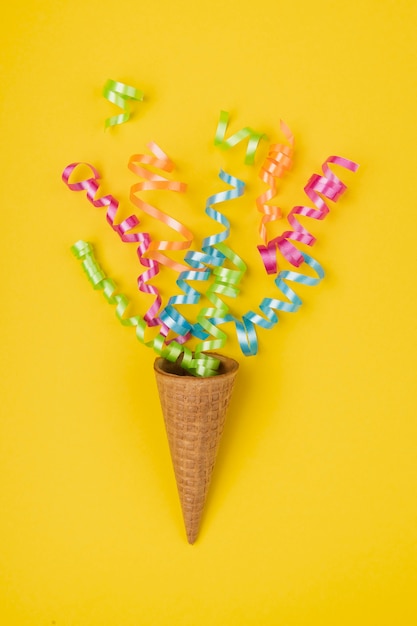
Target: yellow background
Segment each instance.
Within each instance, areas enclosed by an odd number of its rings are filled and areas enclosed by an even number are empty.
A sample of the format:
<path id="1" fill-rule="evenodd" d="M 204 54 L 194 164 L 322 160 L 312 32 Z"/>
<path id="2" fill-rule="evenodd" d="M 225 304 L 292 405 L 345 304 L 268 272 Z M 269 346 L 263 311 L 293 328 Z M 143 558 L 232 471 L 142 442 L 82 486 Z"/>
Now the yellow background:
<path id="1" fill-rule="evenodd" d="M 1 252 L 0 623 L 9 626 L 152 626 L 156 625 L 409 626 L 417 623 L 416 383 L 415 198 L 417 4 L 414 0 L 209 2 L 187 0 L 148 2 L 29 0 L 6 4 L 1 17 Z M 252 262 L 237 309 L 254 308 L 264 295 L 275 296 L 256 254 L 258 215 L 251 201 L 261 186 L 254 168 L 243 165 L 244 147 L 223 153 L 212 145 L 220 109 L 231 111 L 230 132 L 248 125 L 279 141 L 279 119 L 284 119 L 296 135 L 296 160 L 277 200 L 286 214 L 294 204 L 304 204 L 303 185 L 331 153 L 359 161 L 359 173 L 340 172 L 349 189 L 322 223 L 307 223 L 318 238 L 312 253 L 324 266 L 327 278 L 317 287 L 300 290 L 304 303 L 297 315 L 283 315 L 275 330 L 260 332 L 260 354 L 244 359 L 232 337 L 225 351 L 240 360 L 240 370 L 198 543 L 191 547 L 186 542 L 153 373 L 154 354 L 137 343 L 132 330 L 121 326 L 99 292 L 94 292 L 68 248 L 80 237 L 94 242 L 101 263 L 143 312 L 149 301 L 134 292 L 139 267 L 133 248 L 122 244 L 108 226 L 102 210 L 93 208 L 82 193 L 70 192 L 59 179 L 66 164 L 83 160 L 94 164 L 103 175 L 103 191 L 120 198 L 127 216 L 129 187 L 136 180 L 126 167 L 130 154 L 144 151 L 150 139 L 160 143 L 177 165 L 175 177 L 189 183 L 189 195 L 180 203 L 166 195 L 163 202 L 205 236 L 213 226 L 203 212 L 206 196 L 223 188 L 217 176 L 220 166 L 248 181 L 248 199 L 230 206 L 234 248 Z M 108 77 L 143 89 L 146 101 L 133 104 L 130 122 L 104 132 L 104 119 L 119 111 L 100 95 Z M 169 294 L 171 277 L 156 283 Z"/>

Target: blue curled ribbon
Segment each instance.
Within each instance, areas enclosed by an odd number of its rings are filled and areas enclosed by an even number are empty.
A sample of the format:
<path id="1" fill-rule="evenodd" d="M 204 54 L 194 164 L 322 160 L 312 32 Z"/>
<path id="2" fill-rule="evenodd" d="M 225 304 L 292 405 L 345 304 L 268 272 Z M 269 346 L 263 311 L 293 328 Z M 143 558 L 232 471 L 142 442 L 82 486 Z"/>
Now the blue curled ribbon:
<path id="1" fill-rule="evenodd" d="M 297 312 L 303 302 L 297 294 L 286 282 L 290 282 L 312 286 L 319 284 L 325 275 L 323 268 L 316 260 L 304 252 L 300 252 L 306 264 L 317 274 L 317 278 L 290 270 L 281 270 L 274 281 L 276 286 L 288 300 L 283 300 L 275 298 L 264 298 L 258 306 L 265 317 L 252 311 L 246 312 L 240 319 L 230 314 L 222 317 L 214 317 L 210 320 L 214 326 L 230 322 L 235 325 L 237 337 L 241 351 L 246 356 L 255 356 L 258 351 L 258 340 L 256 330 L 256 326 L 267 329 L 273 328 L 279 321 L 276 311 L 282 311 L 292 313 Z"/>
<path id="2" fill-rule="evenodd" d="M 207 339 L 208 324 L 203 322 L 207 309 L 203 309 L 200 314 L 197 323 L 193 325 L 180 313 L 173 307 L 183 304 L 197 304 L 200 300 L 202 293 L 190 285 L 188 281 L 198 281 L 207 282 L 213 274 L 216 278 L 213 286 L 206 292 L 206 296 L 216 303 L 213 311 L 219 315 L 221 311 L 227 312 L 228 308 L 214 293 L 220 293 L 234 297 L 239 293 L 233 286 L 241 277 L 246 269 L 246 264 L 223 243 L 230 235 L 230 222 L 221 212 L 214 208 L 214 205 L 231 200 L 243 195 L 246 183 L 220 169 L 219 177 L 224 183 L 231 185 L 232 189 L 221 191 L 209 197 L 206 202 L 205 212 L 209 217 L 223 226 L 224 230 L 220 233 L 208 236 L 203 241 L 202 252 L 191 251 L 186 254 L 184 260 L 192 269 L 186 272 L 182 272 L 177 280 L 177 284 L 183 293 L 170 298 L 167 305 L 160 315 L 161 322 L 180 335 L 189 333 L 201 339 Z M 228 270 L 222 267 L 226 259 L 239 263 L 239 270 Z M 197 346 L 196 353 L 200 354 L 202 350 L 212 349 L 206 346 Z M 208 327 L 224 339 L 224 333 L 218 331 Z"/>

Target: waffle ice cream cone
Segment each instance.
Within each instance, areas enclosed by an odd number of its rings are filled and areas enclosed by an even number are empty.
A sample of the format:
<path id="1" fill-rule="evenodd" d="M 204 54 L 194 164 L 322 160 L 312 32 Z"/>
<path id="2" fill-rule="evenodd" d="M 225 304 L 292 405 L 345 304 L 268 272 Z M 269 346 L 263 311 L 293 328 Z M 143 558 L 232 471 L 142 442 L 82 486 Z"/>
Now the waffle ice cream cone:
<path id="1" fill-rule="evenodd" d="M 198 534 L 202 515 L 210 482 L 236 374 L 238 369 L 238 363 L 232 359 L 219 355 L 214 355 L 221 361 L 218 375 L 206 378 L 199 378 L 188 375 L 182 368 L 162 358 L 156 358 L 154 366 L 156 378 L 182 510 L 188 542 L 194 543 Z"/>

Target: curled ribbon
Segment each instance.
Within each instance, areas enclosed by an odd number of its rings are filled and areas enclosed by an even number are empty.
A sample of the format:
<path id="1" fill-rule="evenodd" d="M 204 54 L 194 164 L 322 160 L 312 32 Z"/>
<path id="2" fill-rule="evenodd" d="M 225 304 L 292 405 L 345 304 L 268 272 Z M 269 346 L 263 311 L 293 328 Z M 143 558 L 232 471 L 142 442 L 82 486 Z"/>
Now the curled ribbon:
<path id="1" fill-rule="evenodd" d="M 287 219 L 293 230 L 287 231 L 268 242 L 266 246 L 257 246 L 268 274 L 275 274 L 278 270 L 276 255 L 276 249 L 294 266 L 298 267 L 304 262 L 304 256 L 290 241 L 297 241 L 310 246 L 314 244 L 316 239 L 310 232 L 301 225 L 295 216 L 298 215 L 320 220 L 324 219 L 329 212 L 329 208 L 321 196 L 336 203 L 347 187 L 330 169 L 329 164 L 336 164 L 355 173 L 359 166 L 354 162 L 338 156 L 330 156 L 324 163 L 322 167 L 323 172 L 322 176 L 316 174 L 312 175 L 303 189 L 316 208 L 312 208 L 308 206 L 295 206 L 288 215 Z"/>
<path id="2" fill-rule="evenodd" d="M 159 321 L 157 315 L 162 305 L 162 299 L 158 289 L 147 282 L 159 272 L 158 263 L 144 256 L 151 242 L 150 234 L 141 232 L 134 233 L 129 232 L 140 223 L 136 216 L 132 215 L 118 224 L 115 223 L 119 202 L 111 194 L 96 199 L 100 186 L 100 174 L 92 165 L 77 162 L 69 165 L 63 171 L 62 178 L 67 187 L 74 191 L 86 191 L 87 198 L 94 207 L 100 208 L 107 207 L 106 220 L 124 242 L 138 243 L 137 253 L 142 264 L 149 269 L 138 277 L 138 287 L 141 291 L 154 297 L 154 302 L 146 313 L 144 317 L 149 326 L 158 325 Z M 79 166 L 86 166 L 93 172 L 93 177 L 74 183 L 69 182 L 70 177 Z M 165 327 L 161 331 L 168 335 L 169 330 Z"/>
<path id="3" fill-rule="evenodd" d="M 294 138 L 288 127 L 281 121 L 281 129 L 289 144 L 273 144 L 258 176 L 269 188 L 255 200 L 261 216 L 260 234 L 266 245 L 257 246 L 268 274 L 277 274 L 274 282 L 283 298 L 263 298 L 259 306 L 260 312 L 248 311 L 240 318 L 229 313 L 229 307 L 221 297 L 225 296 L 235 298 L 239 292 L 239 284 L 247 268 L 242 259 L 224 243 L 230 233 L 230 222 L 214 205 L 243 195 L 245 183 L 221 170 L 220 178 L 234 188 L 211 195 L 206 204 L 206 214 L 223 227 L 223 231 L 205 238 L 200 252 L 190 251 L 185 254 L 185 264 L 176 263 L 163 252 L 188 250 L 193 239 L 192 232 L 176 220 L 141 199 L 136 193 L 152 190 L 185 191 L 186 185 L 155 173 L 155 169 L 169 174 L 174 166 L 165 153 L 154 143 L 149 144 L 152 155 L 133 155 L 129 161 L 129 169 L 144 180 L 131 187 L 130 200 L 139 208 L 181 235 L 185 241 L 154 241 L 148 233 L 133 233 L 132 229 L 141 222 L 134 214 L 119 224 L 115 222 L 118 204 L 114 197 L 109 195 L 96 199 L 99 188 L 99 173 L 87 164 L 94 176 L 78 183 L 69 183 L 70 175 L 80 163 L 71 164 L 63 171 L 63 180 L 71 190 L 86 190 L 89 201 L 96 207 L 107 207 L 106 219 L 124 241 L 139 243 L 137 253 L 141 264 L 148 269 L 138 277 L 139 290 L 154 296 L 154 303 L 142 319 L 138 316 L 124 317 L 130 301 L 124 296 L 116 293 L 115 283 L 106 277 L 95 259 L 91 245 L 81 241 L 73 246 L 74 255 L 83 260 L 83 268 L 94 287 L 102 290 L 109 303 L 116 305 L 116 314 L 123 325 L 133 326 L 139 341 L 170 361 L 181 359 L 183 367 L 196 376 L 211 376 L 216 373 L 219 362 L 205 351 L 224 348 L 228 335 L 218 327 L 228 323 L 234 324 L 241 351 L 247 356 L 255 355 L 258 350 L 257 328 L 271 329 L 279 320 L 277 312 L 297 312 L 303 302 L 288 282 L 312 286 L 318 284 L 324 277 L 324 270 L 317 261 L 294 245 L 293 241 L 312 246 L 317 239 L 299 223 L 298 216 L 322 220 L 330 210 L 325 200 L 336 202 L 345 191 L 347 186 L 329 169 L 332 163 L 354 172 L 359 168 L 357 164 L 341 157 L 331 156 L 323 163 L 321 175 L 312 175 L 303 190 L 314 206 L 295 206 L 287 217 L 291 229 L 267 242 L 266 225 L 282 216 L 279 207 L 269 204 L 277 194 L 277 181 L 291 168 Z M 230 114 L 222 110 L 215 137 L 215 144 L 227 150 L 248 138 L 245 163 L 253 163 L 260 140 L 266 136 L 246 127 L 225 139 Z M 162 300 L 158 290 L 148 282 L 159 272 L 159 265 L 164 265 L 181 273 L 176 283 L 183 293 L 170 298 L 167 306 L 162 310 Z M 199 303 L 203 291 L 198 291 L 190 282 L 208 282 L 212 275 L 214 280 L 204 294 L 212 306 L 203 307 L 198 315 L 196 324 L 191 324 L 175 307 L 180 305 Z M 298 267 L 304 263 L 314 272 L 316 277 L 289 270 L 278 271 L 277 250 L 293 266 Z M 160 326 L 159 334 L 149 342 L 145 340 L 146 326 Z M 194 352 L 182 345 L 192 335 L 201 339 Z M 167 340 L 170 330 L 178 334 L 174 339 Z M 225 267 L 226 262 L 232 263 L 236 269 Z"/>
<path id="4" fill-rule="evenodd" d="M 151 327 L 162 323 L 162 334 L 168 336 L 169 330 L 158 315 L 161 309 L 162 301 L 159 291 L 155 286 L 149 284 L 149 281 L 159 273 L 159 264 L 169 267 L 175 271 L 181 271 L 188 269 L 187 265 L 175 262 L 166 255 L 159 251 L 164 250 L 185 250 L 191 245 L 193 238 L 193 233 L 179 222 L 143 200 L 135 194 L 140 191 L 159 190 L 167 190 L 181 192 L 186 191 L 186 184 L 170 180 L 154 172 L 153 168 L 170 174 L 174 168 L 174 164 L 160 147 L 152 141 L 148 146 L 152 155 L 137 154 L 130 157 L 128 165 L 129 169 L 145 180 L 132 186 L 130 192 L 130 198 L 133 204 L 143 211 L 181 234 L 186 240 L 182 242 L 170 241 L 153 241 L 147 233 L 137 249 L 139 261 L 147 270 L 138 276 L 138 288 L 143 292 L 155 295 L 155 302 L 143 317 Z M 184 343 L 187 339 L 187 332 L 177 335 L 177 342 Z"/>
<path id="5" fill-rule="evenodd" d="M 69 189 L 75 191 L 86 191 L 87 198 L 94 207 L 100 208 L 107 207 L 106 218 L 109 224 L 119 235 L 123 241 L 139 241 L 138 234 L 128 232 L 140 223 L 136 215 L 132 215 L 118 224 L 115 223 L 116 216 L 119 206 L 119 202 L 111 195 L 106 195 L 96 199 L 96 196 L 100 187 L 99 181 L 101 177 L 98 171 L 91 164 L 80 162 L 76 162 L 67 166 L 62 173 L 62 179 Z M 85 179 L 75 183 L 70 183 L 69 180 L 71 176 L 77 168 L 83 166 L 89 168 L 93 174 L 93 177 Z"/>
<path id="6" fill-rule="evenodd" d="M 148 146 L 153 156 L 138 154 L 131 156 L 128 165 L 129 169 L 144 180 L 132 186 L 130 192 L 130 201 L 138 208 L 183 236 L 186 241 L 161 241 L 151 240 L 144 253 L 147 259 L 152 259 L 178 272 L 189 270 L 187 265 L 175 261 L 160 251 L 176 251 L 188 249 L 193 241 L 193 233 L 182 224 L 159 209 L 146 202 L 136 195 L 139 192 L 154 190 L 169 190 L 177 192 L 184 192 L 187 187 L 185 183 L 174 181 L 153 172 L 150 168 L 156 168 L 168 173 L 173 170 L 173 163 L 157 144 L 151 142 Z"/>
<path id="7" fill-rule="evenodd" d="M 243 260 L 227 246 L 223 243 L 218 243 L 216 247 L 237 269 L 229 269 L 222 266 L 213 270 L 215 276 L 215 280 L 206 293 L 206 297 L 214 305 L 211 307 L 206 307 L 201 310 L 197 318 L 199 327 L 199 336 L 205 340 L 198 344 L 195 351 L 196 355 L 203 351 L 219 349 L 225 346 L 227 335 L 217 327 L 222 323 L 220 320 L 224 319 L 228 316 L 229 307 L 218 295 L 236 298 L 239 293 L 239 284 L 247 269 L 247 267 Z M 196 329 L 193 334 L 197 334 Z M 211 335 L 210 339 L 206 338 Z M 204 331 L 206 336 L 203 335 Z"/>
<path id="8" fill-rule="evenodd" d="M 177 342 L 173 341 L 166 345 L 164 335 L 160 333 L 152 340 L 146 341 L 145 334 L 147 325 L 141 317 L 136 315 L 124 317 L 130 303 L 128 299 L 124 294 L 117 294 L 115 283 L 107 277 L 95 258 L 93 247 L 88 242 L 78 241 L 71 249 L 76 258 L 82 261 L 82 266 L 93 288 L 102 290 L 107 301 L 111 304 L 116 305 L 116 314 L 120 322 L 125 326 L 134 327 L 137 339 L 144 345 L 153 349 L 157 354 L 174 363 L 181 357 L 181 366 L 193 375 L 206 377 L 215 375 L 220 364 L 219 360 L 210 355 L 202 354 L 195 358 L 190 350 Z"/>
<path id="9" fill-rule="evenodd" d="M 298 266 L 305 263 L 316 273 L 317 277 L 313 277 L 289 270 L 281 270 L 275 280 L 275 285 L 288 300 L 282 300 L 275 298 L 264 298 L 259 306 L 263 316 L 250 310 L 240 318 L 225 312 L 219 305 L 218 310 L 220 315 L 211 309 L 206 312 L 211 316 L 209 321 L 211 327 L 205 326 L 220 341 L 224 341 L 224 334 L 220 335 L 218 326 L 229 322 L 234 323 L 240 348 L 245 356 L 251 356 L 258 353 L 258 342 L 256 330 L 256 326 L 267 329 L 271 328 L 279 321 L 275 311 L 296 312 L 303 303 L 296 293 L 286 282 L 292 282 L 312 286 L 317 284 L 324 278 L 324 271 L 320 264 L 310 256 L 288 243 L 292 248 L 284 249 L 288 254 L 287 258 L 294 260 L 293 264 Z M 305 189 L 308 196 L 313 202 L 316 208 L 304 207 L 295 207 L 287 217 L 296 234 L 300 232 L 309 236 L 302 239 L 296 239 L 305 243 L 309 242 L 312 236 L 301 226 L 294 216 L 299 214 L 321 220 L 329 212 L 329 208 L 319 194 L 336 202 L 347 186 L 330 170 L 329 163 L 337 164 L 354 172 L 360 167 L 355 163 L 341 157 L 333 156 L 328 158 L 322 166 L 324 176 L 313 175 L 309 180 Z M 224 344 L 206 344 L 218 348 Z M 286 232 L 282 237 L 290 237 L 292 233 Z M 217 336 L 213 331 L 213 327 L 218 331 Z"/>
<path id="10" fill-rule="evenodd" d="M 281 130 L 285 136 L 289 144 L 271 144 L 268 155 L 260 171 L 259 176 L 263 182 L 267 184 L 269 188 L 256 199 L 256 205 L 258 210 L 262 215 L 259 232 L 262 239 L 266 244 L 267 238 L 266 224 L 281 218 L 282 214 L 279 206 L 269 204 L 277 194 L 277 179 L 282 178 L 292 165 L 292 159 L 294 143 L 294 137 L 290 130 L 282 120 L 280 123 Z"/>
<path id="11" fill-rule="evenodd" d="M 227 312 L 227 306 L 214 294 L 219 293 L 236 296 L 237 290 L 233 287 L 246 269 L 246 264 L 223 243 L 230 233 L 230 224 L 227 218 L 219 211 L 215 209 L 214 205 L 239 197 L 244 193 L 245 184 L 240 180 L 220 170 L 219 176 L 222 181 L 232 186 L 232 189 L 222 191 L 209 197 L 206 203 L 206 214 L 224 227 L 223 232 L 208 236 L 203 241 L 202 252 L 188 252 L 185 258 L 190 267 L 200 269 L 202 273 L 200 280 L 208 281 L 213 271 L 216 278 L 212 287 L 207 290 L 206 295 L 210 300 L 215 302 L 217 312 Z M 201 293 L 184 281 L 197 280 L 195 270 L 190 270 L 182 274 L 176 284 L 183 290 L 185 295 L 174 296 L 170 298 L 167 306 L 161 314 L 161 321 L 172 330 L 181 334 L 190 333 L 202 339 L 207 337 L 207 330 L 213 330 L 218 337 L 219 332 L 205 321 L 205 316 L 209 313 L 209 309 L 201 309 L 196 325 L 192 324 L 174 307 L 179 304 L 195 304 L 200 301 Z M 220 267 L 227 258 L 236 264 L 240 263 L 240 270 L 230 270 Z M 213 348 L 212 344 L 197 345 L 196 354 Z M 220 331 L 221 338 L 224 344 L 225 339 L 224 334 Z"/>
<path id="12" fill-rule="evenodd" d="M 220 192 L 209 197 L 206 206 L 206 212 L 210 217 L 224 226 L 225 230 L 221 233 L 207 237 L 203 241 L 203 250 L 207 252 L 211 250 L 221 254 L 224 260 L 221 266 L 213 268 L 214 281 L 205 294 L 207 299 L 211 302 L 213 306 L 202 308 L 197 318 L 197 326 L 193 329 L 195 334 L 204 340 L 195 347 L 196 358 L 201 352 L 223 348 L 228 336 L 218 328 L 219 323 L 213 323 L 213 318 L 222 319 L 228 314 L 229 306 L 218 296 L 228 296 L 234 298 L 240 293 L 238 286 L 247 269 L 246 263 L 228 246 L 224 242 L 230 234 L 230 223 L 224 215 L 214 208 L 218 203 L 236 198 L 243 195 L 245 187 L 244 182 L 220 170 L 220 177 L 223 181 L 233 186 L 232 190 Z M 224 262 L 227 258 L 237 269 L 224 268 Z"/>
<path id="13" fill-rule="evenodd" d="M 167 305 L 160 315 L 161 322 L 180 336 L 185 336 L 195 334 L 195 328 L 175 307 L 181 305 L 196 305 L 200 300 L 201 292 L 189 284 L 189 281 L 208 281 L 211 274 L 211 268 L 200 261 L 203 255 L 201 255 L 198 265 L 199 271 L 193 270 L 189 270 L 181 273 L 176 283 L 183 293 L 170 297 Z M 190 262 L 195 262 L 196 253 L 187 253 L 191 255 Z M 188 259 L 186 254 L 185 260 Z"/>
<path id="14" fill-rule="evenodd" d="M 143 92 L 133 87 L 120 82 L 109 79 L 105 84 L 103 91 L 103 95 L 107 100 L 121 108 L 124 112 L 118 115 L 110 117 L 105 120 L 105 128 L 123 123 L 129 120 L 130 114 L 128 107 L 127 101 L 130 100 L 142 101 L 144 97 Z"/>
<path id="15" fill-rule="evenodd" d="M 297 312 L 303 302 L 296 293 L 286 282 L 292 282 L 312 286 L 318 284 L 324 278 L 324 271 L 320 264 L 310 256 L 302 252 L 304 262 L 314 270 L 318 277 L 313 277 L 296 272 L 287 270 L 281 270 L 274 281 L 277 287 L 288 300 L 283 300 L 275 298 L 264 298 L 259 307 L 265 318 L 253 311 L 249 311 L 243 315 L 241 319 L 229 314 L 223 317 L 211 319 L 211 322 L 215 325 L 219 325 L 231 322 L 235 325 L 236 333 L 240 348 L 245 356 L 253 356 L 257 354 L 258 350 L 258 340 L 255 326 L 267 329 L 271 329 L 280 320 L 274 311 Z"/>
<path id="16" fill-rule="evenodd" d="M 255 131 L 249 127 L 246 127 L 236 132 L 227 139 L 224 139 L 229 121 L 229 113 L 225 111 L 221 111 L 220 116 L 215 135 L 214 145 L 218 146 L 223 149 L 229 149 L 246 139 L 249 139 L 245 157 L 245 164 L 253 164 L 254 162 L 256 151 L 261 140 L 262 139 L 267 139 L 266 135 Z"/>

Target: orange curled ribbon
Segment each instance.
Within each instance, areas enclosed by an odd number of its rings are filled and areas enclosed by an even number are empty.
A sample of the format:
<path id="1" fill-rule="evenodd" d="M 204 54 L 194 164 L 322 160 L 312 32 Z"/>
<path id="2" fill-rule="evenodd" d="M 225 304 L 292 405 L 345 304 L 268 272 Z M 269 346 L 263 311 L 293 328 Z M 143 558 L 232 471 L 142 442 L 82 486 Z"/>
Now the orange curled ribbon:
<path id="1" fill-rule="evenodd" d="M 294 136 L 286 124 L 281 120 L 280 125 L 282 133 L 285 135 L 289 145 L 280 143 L 271 145 L 269 151 L 268 155 L 260 170 L 259 176 L 263 182 L 267 184 L 269 188 L 256 199 L 256 205 L 258 210 L 262 215 L 259 231 L 260 236 L 265 244 L 267 241 L 267 233 L 266 224 L 280 219 L 282 215 L 280 208 L 276 205 L 269 204 L 277 194 L 277 180 L 284 177 L 285 173 L 291 169 L 294 144 Z"/>
<path id="2" fill-rule="evenodd" d="M 147 214 L 166 225 L 184 237 L 184 241 L 173 241 L 163 240 L 159 241 L 152 239 L 143 254 L 144 258 L 151 259 L 178 272 L 189 271 L 189 266 L 175 261 L 161 251 L 179 251 L 188 249 L 191 245 L 194 237 L 192 232 L 181 223 L 154 206 L 146 202 L 136 194 L 140 192 L 152 190 L 169 190 L 177 192 L 185 192 L 187 184 L 171 180 L 154 172 L 151 168 L 155 168 L 164 172 L 170 173 L 174 168 L 174 164 L 156 143 L 152 142 L 147 145 L 153 155 L 136 154 L 130 157 L 128 165 L 129 169 L 144 180 L 131 186 L 130 201 L 138 208 Z"/>

